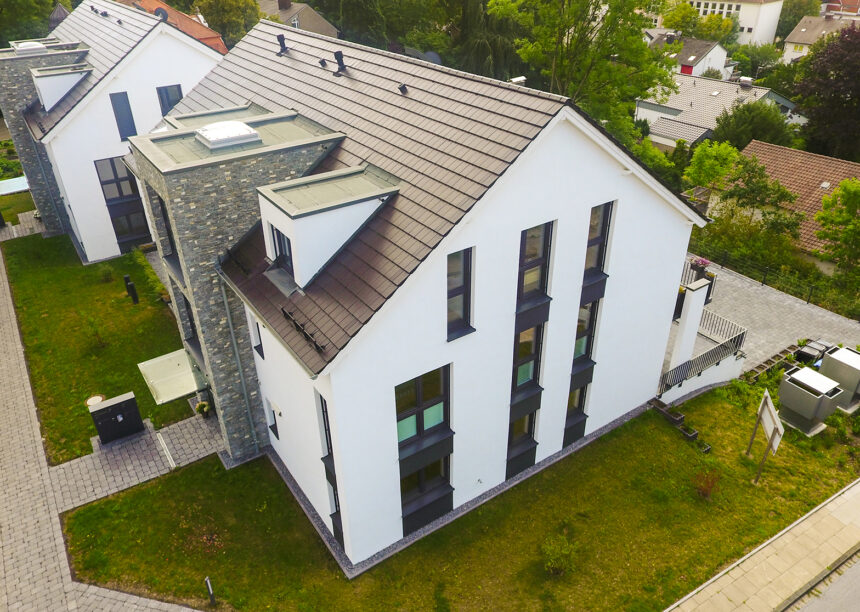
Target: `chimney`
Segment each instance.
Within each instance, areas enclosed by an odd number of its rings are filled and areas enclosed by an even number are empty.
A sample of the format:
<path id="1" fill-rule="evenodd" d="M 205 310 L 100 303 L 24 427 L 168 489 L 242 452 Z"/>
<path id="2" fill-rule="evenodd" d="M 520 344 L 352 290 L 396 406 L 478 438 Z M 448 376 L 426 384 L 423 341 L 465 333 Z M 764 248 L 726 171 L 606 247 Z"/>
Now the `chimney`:
<path id="1" fill-rule="evenodd" d="M 281 10 L 286 10 L 290 9 L 292 4 L 291 0 L 278 0 L 278 9 Z"/>

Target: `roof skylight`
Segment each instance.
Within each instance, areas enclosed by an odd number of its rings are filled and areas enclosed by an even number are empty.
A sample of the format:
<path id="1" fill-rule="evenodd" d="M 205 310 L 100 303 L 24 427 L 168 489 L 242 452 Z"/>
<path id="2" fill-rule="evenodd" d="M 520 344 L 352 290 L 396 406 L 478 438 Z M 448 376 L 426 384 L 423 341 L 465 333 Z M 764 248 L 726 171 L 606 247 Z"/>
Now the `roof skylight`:
<path id="1" fill-rule="evenodd" d="M 261 142 L 260 134 L 254 129 L 245 123 L 234 120 L 229 120 L 209 124 L 197 129 L 195 133 L 196 139 L 205 145 L 211 150 L 237 145 Z"/>

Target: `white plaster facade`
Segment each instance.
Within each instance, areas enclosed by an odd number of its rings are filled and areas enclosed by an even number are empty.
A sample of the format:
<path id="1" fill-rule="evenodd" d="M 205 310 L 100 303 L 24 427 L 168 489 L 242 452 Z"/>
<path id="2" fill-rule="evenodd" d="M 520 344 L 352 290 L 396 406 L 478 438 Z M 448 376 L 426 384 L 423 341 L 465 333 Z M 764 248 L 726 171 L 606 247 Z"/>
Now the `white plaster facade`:
<path id="1" fill-rule="evenodd" d="M 455 508 L 505 481 L 519 250 L 522 230 L 553 221 L 548 293 L 552 300 L 543 342 L 539 382 L 543 390 L 535 431 L 538 462 L 562 448 L 591 207 L 613 202 L 604 270 L 609 276 L 599 311 L 592 357 L 597 363 L 587 397 L 587 434 L 633 410 L 656 395 L 690 231 L 701 219 L 573 110 L 563 109 L 340 353 L 316 378 L 309 375 L 276 335 L 260 326 L 264 357 L 254 355 L 263 398 L 276 407 L 279 438 L 270 435 L 272 445 L 327 525 L 334 509 L 321 458 L 327 452 L 320 421 L 318 394 L 327 401 L 345 550 L 355 564 L 403 538 L 395 386 L 444 365 L 450 365 L 450 428 L 455 432 L 449 472 Z M 446 328 L 447 254 L 472 248 L 472 333 L 448 342 Z M 248 308 L 253 342 L 255 314 Z"/>
<path id="2" fill-rule="evenodd" d="M 783 3 L 783 0 L 769 0 L 725 2 L 706 0 L 689 0 L 689 4 L 695 8 L 702 16 L 717 14 L 727 17 L 737 16 L 739 26 L 739 30 L 737 42 L 741 44 L 769 44 L 773 43 Z"/>
<path id="3" fill-rule="evenodd" d="M 138 134 L 149 133 L 162 118 L 156 87 L 179 84 L 184 92 L 190 91 L 218 62 L 222 55 L 165 23 L 158 25 L 89 92 L 42 140 L 51 161 L 75 237 L 85 252 L 86 260 L 90 262 L 118 256 L 120 251 L 94 163 L 97 160 L 125 155 L 129 152 L 128 143 L 121 141 L 110 99 L 110 93 L 126 91 Z"/>
<path id="4" fill-rule="evenodd" d="M 704 72 L 711 68 L 719 71 L 721 75 L 721 80 L 726 80 L 731 76 L 733 69 L 726 66 L 727 54 L 726 50 L 722 45 L 717 44 L 697 63 L 693 65 L 691 74 L 694 76 L 702 76 Z M 682 64 L 686 58 L 679 58 L 679 63 L 674 71 L 680 73 Z"/>

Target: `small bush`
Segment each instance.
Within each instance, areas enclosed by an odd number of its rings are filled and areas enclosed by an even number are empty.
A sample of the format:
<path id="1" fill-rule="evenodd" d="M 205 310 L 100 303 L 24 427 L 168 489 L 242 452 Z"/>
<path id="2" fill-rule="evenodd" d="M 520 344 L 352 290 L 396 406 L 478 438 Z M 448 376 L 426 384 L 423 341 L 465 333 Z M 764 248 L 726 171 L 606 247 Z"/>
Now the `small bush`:
<path id="1" fill-rule="evenodd" d="M 843 444 L 848 443 L 849 439 L 847 419 L 845 415 L 837 411 L 830 416 L 825 420 L 825 424 L 833 428 L 837 440 Z M 854 425 L 852 421 L 852 431 L 854 427 Z"/>
<path id="2" fill-rule="evenodd" d="M 721 474 L 714 468 L 706 470 L 702 470 L 696 473 L 693 478 L 693 483 L 699 496 L 709 501 L 719 488 L 719 482 L 721 478 Z"/>
<path id="3" fill-rule="evenodd" d="M 145 282 L 154 294 L 161 296 L 169 294 L 156 273 L 150 264 L 145 254 L 140 249 L 135 249 L 132 253 L 132 257 L 139 265 L 144 272 Z"/>
<path id="4" fill-rule="evenodd" d="M 548 574 L 559 576 L 573 570 L 574 566 L 573 553 L 573 546 L 566 535 L 562 533 L 555 533 L 547 536 L 542 545 L 541 550 L 544 562 L 544 569 Z"/>

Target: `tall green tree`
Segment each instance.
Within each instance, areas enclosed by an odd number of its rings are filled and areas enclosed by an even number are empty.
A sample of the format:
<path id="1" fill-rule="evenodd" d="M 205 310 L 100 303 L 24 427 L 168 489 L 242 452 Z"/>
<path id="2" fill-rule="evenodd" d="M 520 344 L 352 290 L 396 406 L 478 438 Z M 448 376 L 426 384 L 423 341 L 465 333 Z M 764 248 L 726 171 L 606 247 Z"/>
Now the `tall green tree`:
<path id="1" fill-rule="evenodd" d="M 195 6 L 205 18 L 211 28 L 219 32 L 228 48 L 232 48 L 261 18 L 261 12 L 255 0 L 197 0 Z"/>
<path id="2" fill-rule="evenodd" d="M 317 0 L 313 7 L 319 11 L 342 32 L 343 36 L 348 40 L 372 46 L 384 47 L 388 40 L 385 17 L 383 13 L 380 0 Z"/>
<path id="3" fill-rule="evenodd" d="M 791 146 L 794 141 L 794 131 L 776 105 L 763 100 L 743 104 L 735 103 L 730 111 L 724 110 L 717 118 L 717 124 L 713 134 L 713 140 L 720 142 L 728 142 L 737 149 L 741 150 L 754 139 L 782 146 Z"/>
<path id="4" fill-rule="evenodd" d="M 722 199 L 731 201 L 743 209 L 754 212 L 760 219 L 765 229 L 774 235 L 785 234 L 796 238 L 803 215 L 785 208 L 786 205 L 794 202 L 797 196 L 775 179 L 770 179 L 765 168 L 755 156 L 739 155 L 727 180 L 728 187 L 723 192 Z"/>
<path id="5" fill-rule="evenodd" d="M 818 237 L 827 241 L 823 248 L 823 252 L 835 261 L 839 272 L 848 277 L 860 281 L 860 180 L 855 177 L 841 182 L 831 195 L 824 195 L 822 202 L 822 210 L 815 215 L 815 219 L 823 228 L 815 233 Z"/>
<path id="6" fill-rule="evenodd" d="M 735 40 L 737 36 L 739 26 L 737 21 L 731 18 L 724 17 L 718 14 L 712 14 L 701 18 L 693 33 L 697 39 L 717 41 L 724 44 Z"/>
<path id="7" fill-rule="evenodd" d="M 1 0 L 0 5 L 0 48 L 7 47 L 10 41 L 31 38 L 44 37 L 49 31 L 48 18 L 54 6 L 53 0 Z"/>
<path id="8" fill-rule="evenodd" d="M 779 19 L 775 35 L 783 41 L 797 25 L 804 16 L 816 16 L 820 14 L 821 3 L 817 0 L 784 0 Z"/>
<path id="9" fill-rule="evenodd" d="M 853 24 L 828 37 L 817 41 L 803 63 L 802 74 L 797 86 L 800 102 L 798 111 L 809 119 L 802 129 L 808 150 L 823 154 L 860 162 L 860 79 L 860 28 Z"/>
<path id="10" fill-rule="evenodd" d="M 687 2 L 679 2 L 664 13 L 663 20 L 663 27 L 681 31 L 686 36 L 693 36 L 699 27 L 701 18 L 698 11 Z"/>
<path id="11" fill-rule="evenodd" d="M 459 68 L 465 71 L 504 80 L 517 75 L 523 65 L 517 51 L 516 43 L 524 33 L 519 22 L 508 14 L 491 10 L 492 0 L 489 5 L 483 0 L 463 0 L 459 31 L 455 39 L 455 53 Z"/>
<path id="12" fill-rule="evenodd" d="M 780 63 L 764 77 L 756 81 L 757 84 L 769 88 L 782 95 L 794 100 L 797 96 L 797 84 L 800 77 L 800 71 L 802 66 L 806 59 L 806 55 L 796 62 L 791 62 L 787 64 Z"/>
<path id="13" fill-rule="evenodd" d="M 749 76 L 755 78 L 763 78 L 772 70 L 779 65 L 782 55 L 781 51 L 773 44 L 765 44 L 761 45 L 753 44 L 740 45 L 731 58 L 738 62 L 738 69 L 742 75 Z"/>
<path id="14" fill-rule="evenodd" d="M 727 178 L 733 169 L 740 154 L 737 149 L 727 142 L 713 142 L 706 140 L 695 148 L 691 160 L 684 173 L 683 178 L 688 185 L 703 187 L 710 189 L 721 190 L 725 188 Z"/>

